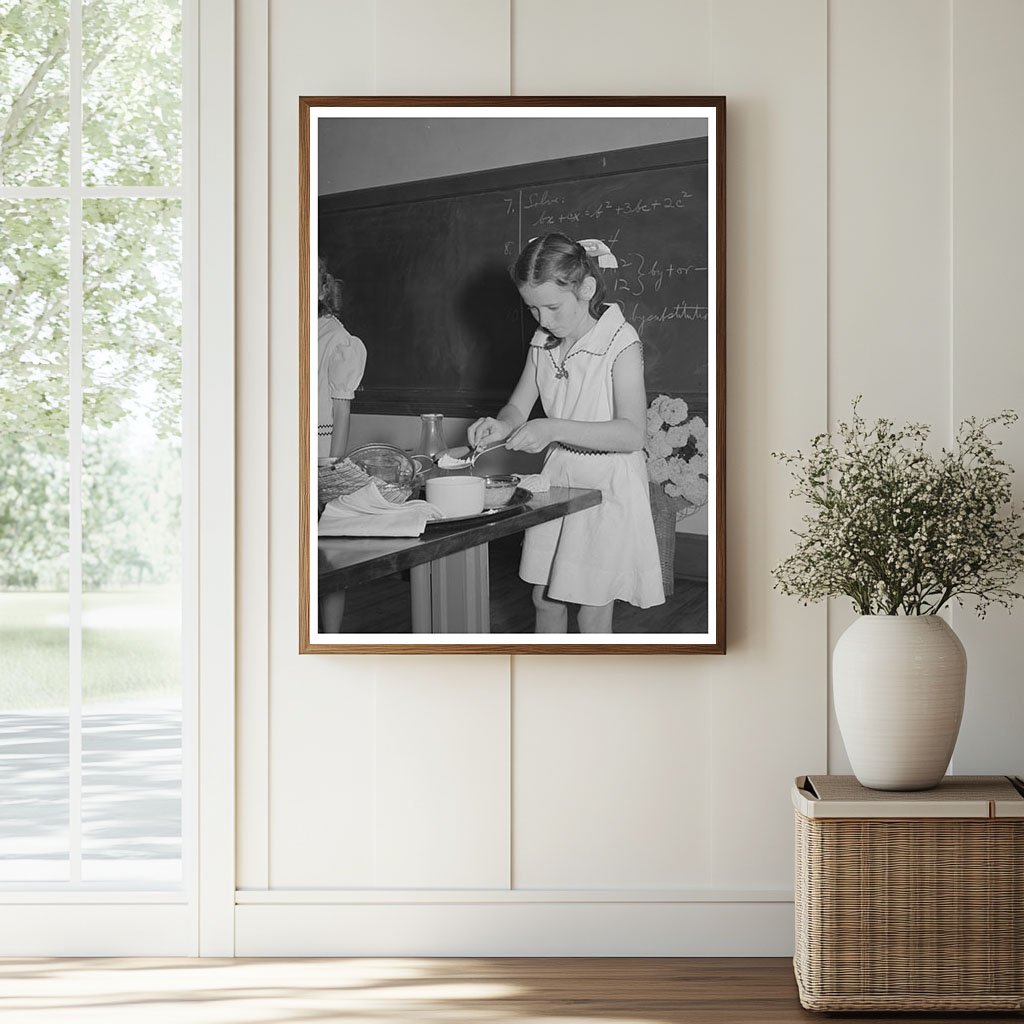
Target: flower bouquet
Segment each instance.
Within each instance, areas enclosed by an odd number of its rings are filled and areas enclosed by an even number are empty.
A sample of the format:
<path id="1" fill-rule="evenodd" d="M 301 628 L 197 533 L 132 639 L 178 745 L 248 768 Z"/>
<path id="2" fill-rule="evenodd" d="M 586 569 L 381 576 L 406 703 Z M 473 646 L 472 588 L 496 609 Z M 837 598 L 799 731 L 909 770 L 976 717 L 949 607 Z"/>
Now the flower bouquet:
<path id="1" fill-rule="evenodd" d="M 797 486 L 791 493 L 811 504 L 794 552 L 774 569 L 776 588 L 807 603 L 830 597 L 849 596 L 860 615 L 934 615 L 950 601 L 971 598 L 979 617 L 994 603 L 1008 608 L 1021 596 L 1014 586 L 1024 568 L 1024 519 L 1012 502 L 1011 467 L 996 455 L 997 442 L 986 434 L 992 426 L 1008 427 L 1018 419 L 1011 410 L 983 419 L 968 418 L 959 426 L 953 448 L 934 455 L 925 450 L 930 428 L 919 423 L 897 427 L 885 418 L 869 426 L 857 411 L 859 399 L 854 401 L 851 422 L 838 425 L 838 436 L 823 433 L 814 438 L 809 452 L 773 453 L 790 469 Z"/>
<path id="2" fill-rule="evenodd" d="M 692 514 L 707 504 L 709 483 L 707 423 L 698 416 L 690 416 L 689 406 L 682 398 L 659 395 L 648 405 L 645 444 L 652 511 L 662 567 L 663 584 L 667 595 L 672 595 L 676 525 L 679 520 Z"/>
<path id="3" fill-rule="evenodd" d="M 647 412 L 647 428 L 644 448 L 647 458 L 649 480 L 668 498 L 680 517 L 690 514 L 707 504 L 709 482 L 707 446 L 707 425 L 699 416 L 690 417 L 688 405 L 683 399 L 660 395 L 651 402 Z"/>

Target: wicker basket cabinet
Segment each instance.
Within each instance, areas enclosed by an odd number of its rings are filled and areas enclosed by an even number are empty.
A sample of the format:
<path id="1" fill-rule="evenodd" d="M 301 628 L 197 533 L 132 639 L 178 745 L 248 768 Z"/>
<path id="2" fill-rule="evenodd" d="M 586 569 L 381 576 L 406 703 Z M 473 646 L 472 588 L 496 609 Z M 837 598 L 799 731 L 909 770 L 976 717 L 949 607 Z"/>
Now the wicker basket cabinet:
<path id="1" fill-rule="evenodd" d="M 1024 1010 L 1024 783 L 1008 777 L 946 777 L 937 789 L 921 792 L 884 792 L 864 789 L 850 776 L 798 777 L 792 792 L 796 820 L 795 943 L 794 967 L 802 1006 L 818 1011 Z"/>

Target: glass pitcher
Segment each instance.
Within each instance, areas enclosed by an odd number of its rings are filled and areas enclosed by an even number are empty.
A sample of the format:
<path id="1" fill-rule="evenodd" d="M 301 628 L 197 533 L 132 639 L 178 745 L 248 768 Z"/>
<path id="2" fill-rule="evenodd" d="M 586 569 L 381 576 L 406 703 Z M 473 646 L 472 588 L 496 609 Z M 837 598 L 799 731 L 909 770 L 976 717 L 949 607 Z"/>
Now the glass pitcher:
<path id="1" fill-rule="evenodd" d="M 447 449 L 448 445 L 445 440 L 443 432 L 443 414 L 437 413 L 421 414 L 421 429 L 419 443 L 416 449 L 416 453 L 428 456 L 432 459 L 439 453 Z"/>

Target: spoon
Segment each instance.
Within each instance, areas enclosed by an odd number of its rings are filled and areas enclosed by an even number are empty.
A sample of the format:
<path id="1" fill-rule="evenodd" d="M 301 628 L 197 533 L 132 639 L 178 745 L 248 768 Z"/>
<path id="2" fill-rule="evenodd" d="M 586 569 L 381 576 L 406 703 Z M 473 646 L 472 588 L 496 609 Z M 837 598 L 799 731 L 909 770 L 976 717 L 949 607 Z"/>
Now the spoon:
<path id="1" fill-rule="evenodd" d="M 440 469 L 450 469 L 474 467 L 477 459 L 484 454 L 505 446 L 506 444 L 517 431 L 513 431 L 505 439 L 486 445 L 471 452 L 468 446 L 458 446 L 441 452 L 436 458 L 436 463 Z"/>

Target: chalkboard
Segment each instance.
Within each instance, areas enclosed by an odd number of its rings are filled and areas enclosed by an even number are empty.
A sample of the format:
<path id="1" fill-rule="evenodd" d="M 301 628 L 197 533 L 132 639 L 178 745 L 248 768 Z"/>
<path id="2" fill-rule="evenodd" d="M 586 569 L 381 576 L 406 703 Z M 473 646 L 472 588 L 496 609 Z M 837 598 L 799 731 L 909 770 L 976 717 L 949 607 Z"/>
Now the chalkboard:
<path id="1" fill-rule="evenodd" d="M 608 300 L 618 302 L 643 341 L 647 392 L 683 395 L 700 407 L 706 405 L 710 343 L 708 332 L 708 140 L 703 137 L 324 196 L 319 201 L 319 249 L 332 273 L 344 280 L 344 325 L 364 341 L 368 354 L 366 372 L 353 411 L 416 414 L 427 410 L 466 416 L 495 414 L 518 380 L 535 326 L 507 272 L 524 243 L 536 235 L 559 230 L 573 238 L 599 237 L 609 243 L 620 267 L 602 271 Z"/>

